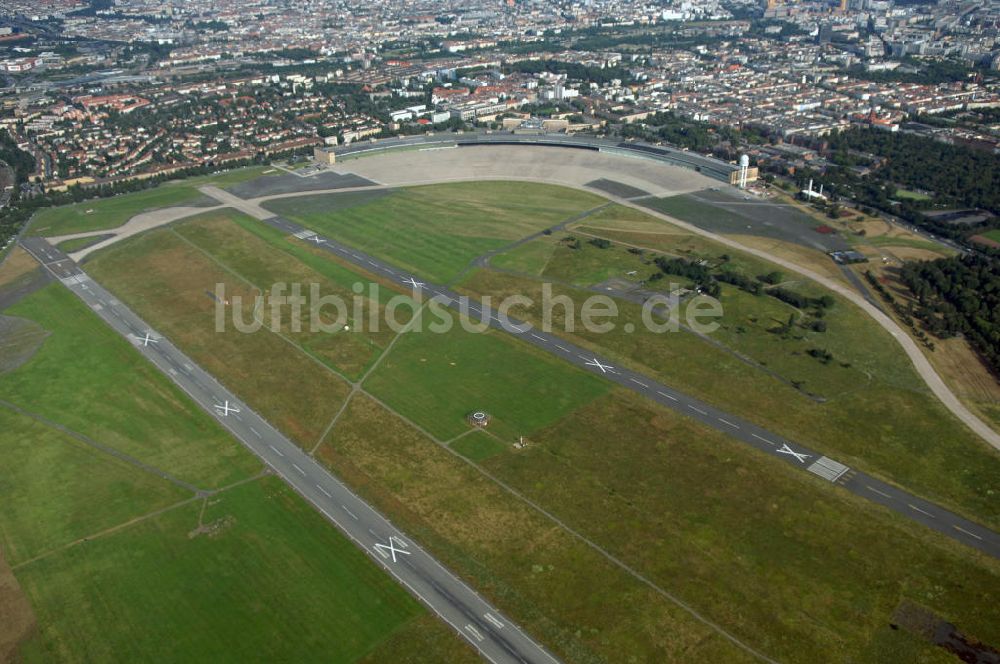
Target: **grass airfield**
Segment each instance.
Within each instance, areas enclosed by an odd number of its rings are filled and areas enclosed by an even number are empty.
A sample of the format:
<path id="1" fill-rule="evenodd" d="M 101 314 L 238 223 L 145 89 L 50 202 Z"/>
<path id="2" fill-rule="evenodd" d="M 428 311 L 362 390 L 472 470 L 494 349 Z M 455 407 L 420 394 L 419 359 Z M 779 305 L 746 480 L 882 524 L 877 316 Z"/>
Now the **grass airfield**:
<path id="1" fill-rule="evenodd" d="M 471 650 L 279 480 L 262 473 L 261 464 L 59 284 L 50 284 L 2 312 L 35 323 L 47 334 L 28 361 L 0 376 L 0 502 L 0 580 L 10 574 L 17 585 L 1 584 L 0 655 L 24 662 L 76 661 L 233 661 L 324 658 L 336 662 L 382 661 L 394 651 L 416 648 L 437 661 L 477 661 Z M 18 270 L 0 276 L 6 282 L 24 274 Z"/>
<path id="2" fill-rule="evenodd" d="M 576 661 L 755 661 L 721 631 L 782 662 L 812 662 L 819 651 L 840 662 L 947 661 L 944 652 L 887 623 L 903 598 L 925 605 L 986 643 L 1000 644 L 1000 616 L 992 599 L 1000 589 L 1000 564 L 765 457 L 685 417 L 642 400 L 503 335 L 404 333 L 214 333 L 214 283 L 248 297 L 275 281 L 314 281 L 341 295 L 368 275 L 228 209 L 196 217 L 125 241 L 95 255 L 86 269 L 156 327 L 558 654 Z M 219 432 L 210 444 L 180 427 L 177 444 L 196 442 L 200 451 L 155 448 L 161 434 L 109 426 L 130 454 L 162 464 L 192 483 L 246 482 L 205 501 L 192 501 L 101 539 L 98 546 L 75 546 L 18 568 L 29 552 L 9 560 L 42 622 L 66 623 L 51 578 L 69 586 L 75 606 L 101 602 L 105 611 L 161 607 L 163 595 L 212 612 L 157 614 L 180 633 L 193 632 L 171 655 L 235 659 L 268 652 L 264 637 L 295 642 L 304 656 L 341 642 L 342 661 L 384 661 L 389 651 L 427 652 L 430 661 L 455 661 L 469 652 L 313 513 L 274 478 L 256 479 L 254 463 L 215 427 L 181 408 L 178 425 Z M 879 330 L 843 301 L 826 314 L 827 331 L 779 338 L 769 330 L 794 311 L 788 304 L 725 287 L 721 296 L 727 312 L 715 346 L 693 335 L 576 335 L 573 340 L 643 368 L 677 387 L 873 469 L 995 526 L 997 461 L 927 396 L 894 344 L 870 344 Z M 472 293 L 534 292 L 543 278 L 570 292 L 652 272 L 652 254 L 717 258 L 718 247 L 635 210 L 604 207 L 597 196 L 541 185 L 481 183 L 425 187 L 336 203 L 345 194 L 282 200 L 286 215 L 318 230 L 435 279 L 455 280 Z M 100 612 L 71 630 L 37 634 L 22 649 L 29 661 L 60 651 L 99 658 L 116 648 L 134 654 L 164 628 L 130 614 L 131 642 L 90 641 L 99 622 L 122 617 Z M 43 535 L 58 543 L 128 516 L 117 511 L 141 494 L 145 513 L 185 498 L 176 486 L 157 479 L 155 492 L 93 473 L 90 478 L 108 491 L 100 521 L 69 531 L 31 534 L 25 524 L 4 525 L 2 533 L 24 531 L 25 551 L 48 551 Z M 69 385 L 47 416 L 64 418 L 94 396 Z M 822 405 L 735 356 L 737 352 L 824 395 Z M 47 365 L 48 340 L 31 364 L 61 366 L 88 354 L 86 337 Z M 770 267 L 745 255 L 733 255 L 727 266 L 754 276 Z M 19 304 L 50 328 L 57 301 Z M 569 220 L 573 227 L 502 252 L 519 238 Z M 125 412 L 141 411 L 146 390 L 123 384 Z M 479 408 L 496 417 L 486 432 L 470 429 L 464 417 Z M 622 244 L 567 249 L 566 236 L 606 238 Z M 262 636 L 223 650 L 241 620 Z M 819 343 L 840 361 L 824 366 L 803 352 Z M 204 594 L 185 599 L 175 585 L 194 578 Z M 261 621 L 259 598 L 267 597 L 278 620 Z M 9 425 L 31 431 L 40 424 L 12 413 Z M 72 300 L 58 285 L 34 295 Z M 158 595 L 140 583 L 151 576 L 166 589 Z M 793 290 L 819 294 L 809 283 L 790 283 Z M 467 268 L 490 251 L 490 267 Z M 692 606 L 715 626 L 697 620 L 684 606 Z M 634 320 L 635 306 L 621 302 L 627 320 Z M 385 629 L 357 628 L 366 617 Z M 196 568 L 208 556 L 220 567 Z M 224 610 L 249 615 L 225 621 Z M 350 606 L 328 605 L 348 594 Z M 243 577 L 222 564 L 240 563 Z M 321 626 L 300 616 L 325 616 Z"/>

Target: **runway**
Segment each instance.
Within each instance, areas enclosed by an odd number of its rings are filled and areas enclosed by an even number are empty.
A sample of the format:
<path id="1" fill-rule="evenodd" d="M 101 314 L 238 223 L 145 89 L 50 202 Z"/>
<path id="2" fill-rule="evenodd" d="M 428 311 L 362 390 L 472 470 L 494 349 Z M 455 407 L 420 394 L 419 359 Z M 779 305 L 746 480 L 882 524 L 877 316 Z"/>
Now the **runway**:
<path id="1" fill-rule="evenodd" d="M 451 626 L 485 658 L 494 663 L 549 664 L 559 661 L 419 546 L 243 402 L 91 278 L 65 254 L 41 238 L 23 238 L 20 245 L 77 296 L 116 332 L 130 341 L 143 356 L 154 365 L 309 502 L 402 585 Z"/>
<path id="2" fill-rule="evenodd" d="M 489 323 L 492 328 L 501 330 L 583 369 L 595 373 L 660 404 L 693 418 L 793 467 L 821 478 L 867 500 L 880 504 L 909 519 L 996 558 L 1000 558 L 1000 534 L 924 499 L 771 432 L 750 422 L 687 395 L 642 374 L 622 367 L 589 351 L 513 318 L 502 321 L 495 313 L 483 311 L 478 304 L 471 303 L 466 313 Z M 310 245 L 324 250 L 368 272 L 404 285 L 408 280 L 421 281 L 418 277 L 347 245 L 342 244 L 256 206 L 248 207 L 244 200 L 241 209 L 269 225 Z M 462 296 L 446 287 L 426 282 L 413 293 L 426 299 L 436 298 L 448 308 L 459 309 Z"/>

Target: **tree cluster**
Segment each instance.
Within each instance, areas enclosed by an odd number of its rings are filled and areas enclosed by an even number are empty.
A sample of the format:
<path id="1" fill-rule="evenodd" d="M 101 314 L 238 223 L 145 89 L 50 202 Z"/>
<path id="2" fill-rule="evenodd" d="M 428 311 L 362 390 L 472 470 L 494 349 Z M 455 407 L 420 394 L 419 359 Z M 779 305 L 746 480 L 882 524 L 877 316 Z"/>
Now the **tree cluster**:
<path id="1" fill-rule="evenodd" d="M 1000 259 L 1000 255 L 971 254 L 925 262 L 908 263 L 902 268 L 900 277 L 918 301 L 914 314 L 931 334 L 943 339 L 962 334 L 995 372 L 1000 372 Z"/>

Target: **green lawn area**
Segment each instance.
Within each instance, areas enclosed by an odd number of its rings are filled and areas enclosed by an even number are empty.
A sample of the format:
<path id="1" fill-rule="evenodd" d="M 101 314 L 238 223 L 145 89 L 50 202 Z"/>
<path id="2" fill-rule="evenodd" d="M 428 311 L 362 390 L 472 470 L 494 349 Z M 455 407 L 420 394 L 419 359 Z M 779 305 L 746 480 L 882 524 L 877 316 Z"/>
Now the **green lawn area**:
<path id="1" fill-rule="evenodd" d="M 482 457 L 458 449 L 500 481 L 495 483 L 364 396 L 355 397 L 317 455 L 429 547 L 516 620 L 533 626 L 566 661 L 613 661 L 623 651 L 642 661 L 751 661 L 743 652 L 719 649 L 718 635 L 700 635 L 702 627 L 648 588 L 517 497 L 500 488 L 501 481 L 717 624 L 777 661 L 812 663 L 818 651 L 828 660 L 878 664 L 887 661 L 947 662 L 946 654 L 906 632 L 890 629 L 892 612 L 903 598 L 919 602 L 989 644 L 1000 639 L 1000 614 L 992 596 L 1000 586 L 1000 563 L 756 452 L 714 430 L 623 390 L 614 390 L 534 433 L 523 451 L 506 446 Z M 451 448 L 478 445 L 478 432 L 455 441 Z"/>
<path id="2" fill-rule="evenodd" d="M 1000 229 L 994 229 L 981 234 L 984 236 L 997 242 L 1000 242 Z"/>
<path id="3" fill-rule="evenodd" d="M 198 501 L 19 568 L 16 576 L 35 607 L 39 632 L 22 648 L 23 662 L 70 661 L 131 662 L 150 659 L 181 662 L 310 661 L 357 662 L 418 620 L 425 632 L 417 638 L 426 661 L 477 661 L 443 623 L 422 621 L 426 610 L 297 495 L 276 478 L 264 478 L 211 497 L 204 506 Z"/>
<path id="4" fill-rule="evenodd" d="M 824 660 L 860 662 L 917 661 L 933 653 L 933 647 L 889 627 L 893 611 L 904 598 L 923 604 L 987 643 L 1000 641 L 1000 608 L 989 598 L 1000 589 L 999 562 L 756 452 L 716 431 L 619 389 L 534 434 L 529 448 L 492 456 L 481 463 L 493 475 L 543 507 L 743 639 L 781 662 L 813 662 L 820 651 Z"/>
<path id="5" fill-rule="evenodd" d="M 507 446 L 485 431 L 477 431 L 467 435 L 463 436 L 450 443 L 450 447 L 457 452 L 475 462 L 481 462 L 506 450 Z"/>
<path id="6" fill-rule="evenodd" d="M 490 265 L 498 269 L 509 270 L 542 278 L 585 286 L 595 285 L 614 277 L 628 280 L 637 284 L 657 270 L 648 257 L 629 252 L 622 246 L 601 248 L 590 242 L 594 238 L 572 231 L 557 232 L 521 245 L 492 259 Z M 590 232 L 585 226 L 578 229 Z"/>
<path id="7" fill-rule="evenodd" d="M 16 565 L 78 539 L 122 523 L 134 517 L 191 497 L 191 493 L 149 473 L 144 472 L 85 445 L 62 431 L 4 407 L 0 407 L 0 478 L 0 501 L 5 506 L 0 512 L 0 550 L 9 565 Z"/>
<path id="8" fill-rule="evenodd" d="M 127 341 L 110 332 L 102 321 L 61 284 L 52 284 L 20 301 L 3 313 L 35 321 L 50 333 L 39 351 L 25 364 L 0 378 L 0 398 L 36 413 L 200 487 L 218 487 L 249 476 L 261 466 L 180 391 L 134 350 Z"/>
<path id="9" fill-rule="evenodd" d="M 563 232 L 528 242 L 491 258 L 490 264 L 496 268 L 538 276 L 543 274 L 547 265 L 559 245 L 558 240 L 567 236 Z"/>
<path id="10" fill-rule="evenodd" d="M 896 190 L 894 194 L 896 198 L 923 201 L 930 200 L 932 196 L 918 192 L 900 188 Z"/>
<path id="11" fill-rule="evenodd" d="M 100 236 L 87 236 L 89 237 L 74 238 L 60 242 L 57 247 L 68 254 L 105 239 Z"/>
<path id="12" fill-rule="evenodd" d="M 471 650 L 290 489 L 276 478 L 250 479 L 262 465 L 175 388 L 60 284 L 50 284 L 3 313 L 33 321 L 50 333 L 29 362 L 0 377 L 0 397 L 199 486 L 231 486 L 202 500 L 189 490 L 78 439 L 55 425 L 0 405 L 0 565 L 10 564 L 38 625 L 16 653 L 15 661 L 137 661 L 154 657 L 166 661 L 324 660 L 333 662 L 382 661 L 394 648 L 425 661 L 478 662 Z"/>
<path id="13" fill-rule="evenodd" d="M 543 641 L 565 662 L 595 662 L 623 661 L 650 662 L 751 662 L 756 661 L 580 540 L 562 530 L 536 510 L 512 496 L 460 458 L 363 395 L 356 395 L 316 455 L 355 487 L 361 495 L 391 516 L 394 522 L 435 553 L 436 557 L 496 604 L 498 608 Z M 557 487 L 560 478 L 551 476 L 549 487 Z M 670 507 L 660 506 L 658 514 Z"/>
<path id="14" fill-rule="evenodd" d="M 284 310 L 289 314 L 283 317 L 283 333 L 316 358 L 351 379 L 358 379 L 396 334 L 386 325 L 380 325 L 378 330 L 371 330 L 363 313 L 360 321 L 354 316 L 353 301 L 356 295 L 351 287 L 364 282 L 361 276 L 313 252 L 311 247 L 253 219 L 230 210 L 203 214 L 175 226 L 176 233 L 196 246 L 215 260 L 259 289 L 268 290 L 276 283 L 298 284 L 305 299 L 298 318 L 300 329 L 294 330 L 290 307 Z M 333 332 L 312 329 L 312 305 L 321 301 L 312 297 L 311 291 L 315 285 L 319 297 L 337 297 L 343 304 L 344 323 L 350 329 Z M 324 309 L 327 315 L 320 320 L 332 325 L 336 320 L 335 308 L 331 305 Z M 378 307 L 378 321 L 385 321 L 384 309 L 379 302 L 366 299 L 368 306 Z M 400 314 L 399 321 L 404 322 L 408 319 Z M 390 293 L 386 292 L 381 299 L 388 299 Z"/>
<path id="15" fill-rule="evenodd" d="M 658 334 L 644 328 L 639 305 L 618 300 L 620 315 L 616 329 L 606 334 L 588 333 L 578 325 L 575 333 L 561 333 L 570 340 L 655 377 L 661 381 L 857 467 L 867 470 L 995 527 L 1000 523 L 1000 506 L 995 499 L 1000 468 L 1000 458 L 970 432 L 960 426 L 926 388 L 891 338 L 862 312 L 839 298 L 824 318 L 828 331 L 819 333 L 796 326 L 787 338 L 772 332 L 794 309 L 768 296 L 755 297 L 727 286 L 723 290 L 723 327 L 710 337 L 723 348 L 686 332 Z M 492 295 L 495 302 L 514 293 L 542 302 L 540 281 L 483 269 L 462 282 L 463 291 Z M 540 325 L 542 308 L 537 304 L 529 310 L 516 307 L 511 314 Z M 554 285 L 552 293 L 570 295 L 578 304 L 592 293 Z M 814 296 L 823 291 L 809 282 L 795 282 L 787 287 Z M 808 355 L 810 348 L 826 349 L 835 359 L 827 365 Z M 785 379 L 784 383 L 760 368 L 745 363 L 738 354 L 749 357 Z M 826 399 L 817 403 L 789 382 L 800 381 L 803 390 Z M 636 333 L 625 332 L 625 323 L 633 323 Z M 586 273 L 590 265 L 585 259 L 580 271 Z"/>
<path id="16" fill-rule="evenodd" d="M 495 332 L 471 333 L 461 329 L 456 319 L 455 327 L 444 335 L 428 331 L 406 333 L 366 381 L 365 388 L 443 441 L 469 430 L 466 416 L 475 411 L 485 411 L 491 415 L 490 431 L 513 443 L 522 435 L 526 436 L 606 392 L 608 384 L 547 354 Z"/>
<path id="17" fill-rule="evenodd" d="M 202 194 L 187 184 L 173 183 L 138 192 L 109 198 L 88 200 L 79 203 L 57 207 L 46 208 L 38 212 L 32 219 L 29 231 L 33 235 L 54 236 L 115 228 L 125 223 L 132 217 L 140 213 L 164 207 L 211 204 Z"/>
<path id="18" fill-rule="evenodd" d="M 265 167 L 250 167 L 213 175 L 201 176 L 163 183 L 150 189 L 109 198 L 85 200 L 79 203 L 44 209 L 35 214 L 30 223 L 29 233 L 48 237 L 83 232 L 116 228 L 137 214 L 165 207 L 182 206 L 210 206 L 218 203 L 197 191 L 197 187 L 208 184 L 219 186 L 244 181 L 261 175 Z"/>
<path id="19" fill-rule="evenodd" d="M 432 280 L 446 282 L 456 277 L 478 256 L 602 204 L 604 199 L 580 191 L 548 185 L 508 182 L 474 182 L 423 186 L 400 190 L 368 202 L 343 206 L 337 203 L 338 194 L 273 200 L 265 204 L 268 209 Z"/>
<path id="20" fill-rule="evenodd" d="M 922 240 L 910 237 L 895 237 L 878 236 L 869 238 L 852 238 L 857 244 L 865 244 L 876 247 L 884 247 L 901 246 L 927 250 L 942 253 L 953 254 L 954 250 L 936 243 L 926 240 Z"/>
<path id="21" fill-rule="evenodd" d="M 292 439 L 308 450 L 313 447 L 349 392 L 349 384 L 316 357 L 302 352 L 293 341 L 263 326 L 256 332 L 241 332 L 232 321 L 232 305 L 223 309 L 224 331 L 217 331 L 216 313 L 218 304 L 213 294 L 217 284 L 224 284 L 227 299 L 235 304 L 237 295 L 246 305 L 240 316 L 245 324 L 252 321 L 252 306 L 256 290 L 167 227 L 140 235 L 108 248 L 87 264 L 89 273 L 127 303 L 158 331 L 166 336 Z"/>

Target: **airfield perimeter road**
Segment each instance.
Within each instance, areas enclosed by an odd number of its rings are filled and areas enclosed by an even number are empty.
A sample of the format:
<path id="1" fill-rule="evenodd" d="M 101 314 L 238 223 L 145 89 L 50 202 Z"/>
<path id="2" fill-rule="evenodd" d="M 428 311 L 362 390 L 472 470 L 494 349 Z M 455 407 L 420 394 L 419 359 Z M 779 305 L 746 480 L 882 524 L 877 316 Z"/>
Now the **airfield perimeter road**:
<path id="1" fill-rule="evenodd" d="M 519 628 L 428 554 L 244 403 L 92 279 L 68 256 L 41 238 L 24 238 L 20 245 L 118 333 L 127 338 L 141 353 L 205 410 L 214 415 L 221 424 L 403 585 L 464 637 L 487 659 L 496 663 L 550 664 L 558 661 Z"/>
<path id="2" fill-rule="evenodd" d="M 838 485 L 861 497 L 879 504 L 962 543 L 1000 559 L 1000 534 L 919 497 L 798 444 L 786 440 L 746 420 L 736 417 L 631 370 L 617 366 L 585 349 L 513 319 L 502 321 L 495 313 L 483 311 L 477 303 L 471 302 L 445 287 L 425 282 L 420 289 L 414 288 L 414 295 L 437 299 L 450 308 L 459 309 L 464 300 L 468 305 L 465 314 L 481 318 L 490 314 L 489 324 L 588 371 L 595 372 L 618 384 L 727 434 L 763 452 Z M 230 193 L 211 187 L 203 187 L 202 191 L 279 230 L 326 251 L 373 274 L 401 283 L 418 277 L 347 245 L 341 244 Z"/>

